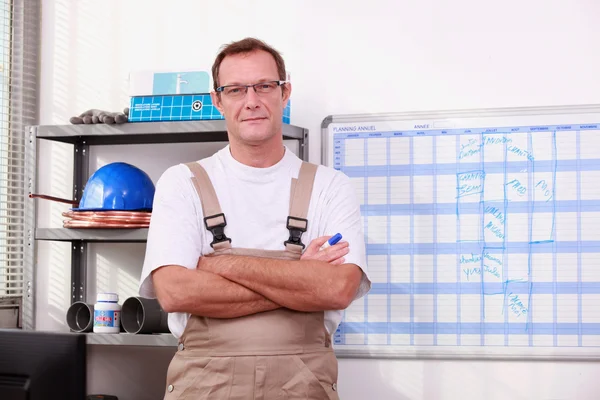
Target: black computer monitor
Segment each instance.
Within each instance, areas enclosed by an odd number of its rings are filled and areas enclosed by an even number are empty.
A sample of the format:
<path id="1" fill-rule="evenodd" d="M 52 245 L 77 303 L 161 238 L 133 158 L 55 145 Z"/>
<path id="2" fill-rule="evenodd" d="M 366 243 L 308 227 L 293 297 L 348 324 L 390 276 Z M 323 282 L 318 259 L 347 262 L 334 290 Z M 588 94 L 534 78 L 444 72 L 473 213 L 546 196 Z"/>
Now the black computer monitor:
<path id="1" fill-rule="evenodd" d="M 86 340 L 84 334 L 68 333 L 57 333 L 11 329 L 0 329 L 0 400 L 40 400 L 44 399 L 79 400 L 84 400 L 86 395 Z"/>

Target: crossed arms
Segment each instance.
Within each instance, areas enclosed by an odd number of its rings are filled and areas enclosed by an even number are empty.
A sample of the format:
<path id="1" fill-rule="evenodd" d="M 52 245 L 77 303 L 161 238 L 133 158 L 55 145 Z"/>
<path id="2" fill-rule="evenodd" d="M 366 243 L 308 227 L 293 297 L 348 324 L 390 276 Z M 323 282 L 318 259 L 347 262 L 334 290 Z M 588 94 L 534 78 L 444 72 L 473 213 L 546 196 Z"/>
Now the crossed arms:
<path id="1" fill-rule="evenodd" d="M 201 257 L 195 270 L 173 265 L 160 267 L 152 273 L 152 277 L 158 301 L 166 312 L 184 312 L 214 318 L 234 318 L 283 307 L 299 311 L 316 311 L 345 309 L 352 302 L 360 284 L 362 273 L 361 269 L 354 264 L 344 264 L 344 257 L 348 252 L 348 242 L 341 242 L 324 250 L 318 251 L 328 237 L 320 237 L 310 243 L 300 260 L 294 261 L 244 256 L 235 256 Z"/>

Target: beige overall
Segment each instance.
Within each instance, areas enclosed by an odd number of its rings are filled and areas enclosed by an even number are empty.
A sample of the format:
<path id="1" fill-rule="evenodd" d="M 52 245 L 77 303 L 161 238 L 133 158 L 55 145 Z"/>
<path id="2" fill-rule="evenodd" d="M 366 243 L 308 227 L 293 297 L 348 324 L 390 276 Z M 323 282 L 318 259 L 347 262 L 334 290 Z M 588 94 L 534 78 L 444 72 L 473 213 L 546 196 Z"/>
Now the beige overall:
<path id="1" fill-rule="evenodd" d="M 237 318 L 223 319 L 191 316 L 179 340 L 178 350 L 170 364 L 167 374 L 165 400 L 184 399 L 251 400 L 282 400 L 286 399 L 337 400 L 337 360 L 331 346 L 331 337 L 324 326 L 324 312 L 300 312 L 283 308 Z M 203 168 L 197 163 L 186 164 L 193 174 L 192 180 L 201 200 L 206 227 L 213 235 L 214 239 L 211 245 L 215 250 L 210 256 L 229 254 L 298 260 L 304 246 L 300 239 L 307 226 L 306 218 L 316 169 L 316 165 L 303 162 L 298 179 L 292 179 L 289 216 L 287 226 L 290 231 L 290 238 L 285 242 L 286 250 L 278 251 L 232 248 L 231 241 L 224 233 L 226 222 L 210 179 Z"/>

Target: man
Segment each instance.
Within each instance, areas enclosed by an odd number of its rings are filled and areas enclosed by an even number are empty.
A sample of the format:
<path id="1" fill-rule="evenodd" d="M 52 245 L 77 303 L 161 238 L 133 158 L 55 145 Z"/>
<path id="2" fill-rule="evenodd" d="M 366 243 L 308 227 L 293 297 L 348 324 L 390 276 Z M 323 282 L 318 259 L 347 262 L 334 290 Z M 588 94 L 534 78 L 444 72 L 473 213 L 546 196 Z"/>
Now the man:
<path id="1" fill-rule="evenodd" d="M 141 296 L 156 297 L 169 316 L 169 328 L 179 340 L 178 350 L 168 369 L 165 399 L 337 399 L 337 361 L 331 347 L 331 337 L 340 322 L 343 310 L 355 299 L 365 295 L 370 290 L 359 206 L 348 177 L 333 169 L 303 162 L 283 145 L 282 114 L 292 89 L 286 78 L 285 64 L 279 53 L 261 41 L 249 38 L 227 45 L 217 56 L 212 69 L 214 83 L 213 102 L 226 119 L 229 145 L 212 156 L 199 161 L 168 168 L 157 183 L 140 289 Z M 322 251 L 320 246 L 337 231 L 345 240 Z"/>

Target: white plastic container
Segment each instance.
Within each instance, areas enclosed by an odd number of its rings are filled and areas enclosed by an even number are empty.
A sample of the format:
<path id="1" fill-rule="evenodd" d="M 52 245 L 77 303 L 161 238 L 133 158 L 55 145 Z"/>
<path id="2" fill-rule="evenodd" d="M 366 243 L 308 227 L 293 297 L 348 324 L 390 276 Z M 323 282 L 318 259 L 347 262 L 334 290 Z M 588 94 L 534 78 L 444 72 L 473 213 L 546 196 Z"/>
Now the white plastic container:
<path id="1" fill-rule="evenodd" d="M 114 293 L 99 293 L 97 296 L 97 302 L 94 306 L 94 317 L 93 332 L 98 333 L 120 333 L 121 307 L 118 303 L 118 295 Z"/>

